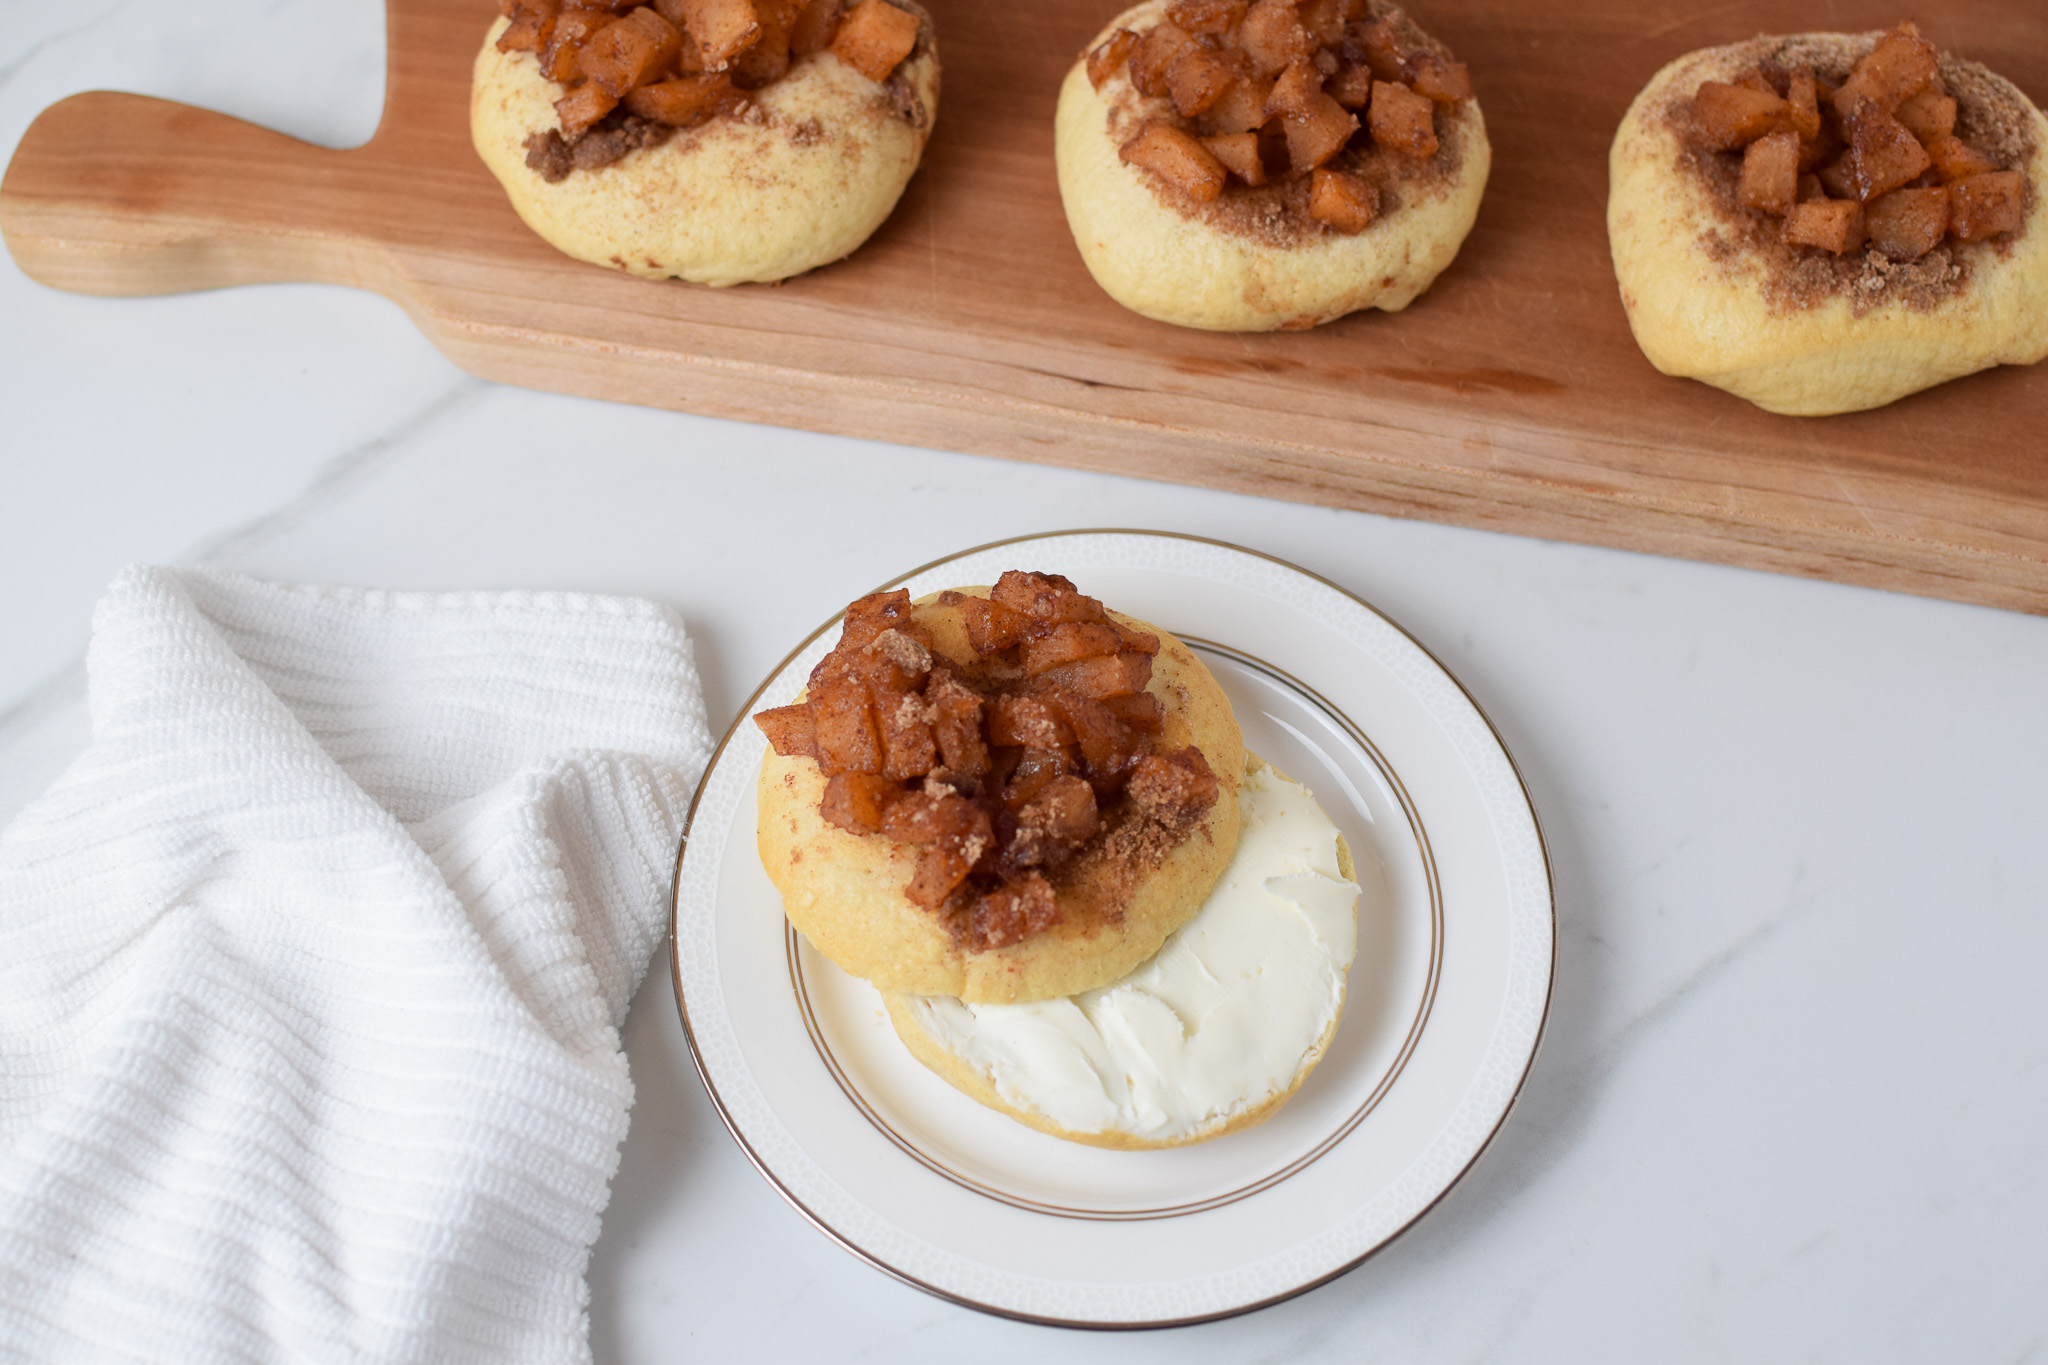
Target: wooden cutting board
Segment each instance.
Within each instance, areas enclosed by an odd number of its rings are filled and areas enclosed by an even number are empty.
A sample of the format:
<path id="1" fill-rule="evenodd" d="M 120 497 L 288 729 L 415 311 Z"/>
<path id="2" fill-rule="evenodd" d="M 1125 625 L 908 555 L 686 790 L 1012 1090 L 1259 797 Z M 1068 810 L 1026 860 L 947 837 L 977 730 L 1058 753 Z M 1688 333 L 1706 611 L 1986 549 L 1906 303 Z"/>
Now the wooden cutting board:
<path id="1" fill-rule="evenodd" d="M 1055 189 L 1051 127 L 1058 81 L 1118 0 L 1049 0 L 1033 5 L 932 0 L 945 67 L 940 115 L 923 167 L 890 221 L 852 259 L 779 286 L 720 289 L 638 281 L 563 258 L 525 230 L 469 147 L 468 69 L 495 10 L 492 0 L 389 0 L 389 94 L 378 134 L 356 151 L 326 151 L 211 112 L 135 96 L 92 92 L 59 102 L 33 123 L 0 185 L 0 229 L 25 272 L 60 289 L 144 295 L 256 282 L 321 281 L 371 288 L 399 302 L 440 349 L 472 373 L 509 383 L 734 418 L 1107 471 L 1799 574 L 2048 614 L 2048 365 L 1980 374 L 1875 412 L 1820 420 L 1774 417 L 1706 387 L 1657 375 L 1634 347 L 1618 300 L 1603 234 L 1607 145 L 1630 97 L 1661 64 L 1684 51 L 1784 26 L 1782 6 L 1755 0 L 1704 8 L 1674 0 L 1416 0 L 1416 15 L 1469 62 L 1494 141 L 1494 170 L 1478 223 L 1453 267 L 1405 314 L 1361 314 L 1307 333 L 1243 336 L 1191 332 L 1136 318 L 1098 292 L 1072 246 Z M 2048 96 L 2048 29 L 2032 6 L 1962 0 L 1923 17 L 1936 43 L 1991 63 L 2035 97 Z M 1902 17 L 1895 0 L 1818 0 L 1802 28 L 1876 29 Z"/>

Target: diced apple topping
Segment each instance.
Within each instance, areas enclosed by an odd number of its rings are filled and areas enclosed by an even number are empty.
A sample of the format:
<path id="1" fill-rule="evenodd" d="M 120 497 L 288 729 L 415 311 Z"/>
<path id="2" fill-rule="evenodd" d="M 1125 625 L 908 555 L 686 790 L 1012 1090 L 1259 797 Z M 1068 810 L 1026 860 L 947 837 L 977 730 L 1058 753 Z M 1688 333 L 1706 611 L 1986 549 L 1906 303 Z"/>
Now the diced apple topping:
<path id="1" fill-rule="evenodd" d="M 1799 145 L 1799 165 L 1802 174 L 1818 169 L 1835 161 L 1845 146 L 1837 123 L 1832 117 L 1822 116 L 1818 133 L 1810 138 L 1801 133 Z"/>
<path id="2" fill-rule="evenodd" d="M 1375 81 L 1368 111 L 1374 141 L 1412 157 L 1422 158 L 1434 155 L 1438 145 L 1433 124 L 1433 101 L 1398 83 Z"/>
<path id="3" fill-rule="evenodd" d="M 1468 69 L 1419 36 L 1396 11 L 1359 0 L 1172 0 L 1160 21 L 1141 33 L 1119 28 L 1085 55 L 1086 74 L 1098 90 L 1122 70 L 1138 95 L 1159 101 L 1122 148 L 1123 159 L 1201 204 L 1243 189 L 1298 185 L 1278 201 L 1297 220 L 1345 234 L 1361 232 L 1379 216 L 1387 182 L 1417 171 L 1389 171 L 1374 159 L 1389 152 L 1411 167 L 1430 162 L 1439 152 L 1438 112 L 1473 98 Z"/>
<path id="4" fill-rule="evenodd" d="M 1281 120 L 1292 170 L 1298 174 L 1309 172 L 1327 163 L 1340 152 L 1360 126 L 1357 118 L 1325 93 L 1317 92 L 1310 104 L 1311 112 L 1304 116 L 1286 115 Z"/>
<path id="5" fill-rule="evenodd" d="M 1397 81 L 1405 78 L 1408 53 L 1403 50 L 1394 25 L 1384 19 L 1347 28 L 1343 52 L 1348 61 L 1362 63 L 1380 80 Z"/>
<path id="6" fill-rule="evenodd" d="M 1938 175 L 1945 183 L 1995 171 L 2000 169 L 1991 157 L 1969 146 L 1953 135 L 1938 136 L 1928 145 L 1931 161 Z"/>
<path id="7" fill-rule="evenodd" d="M 1363 7 L 1348 0 L 1298 0 L 1297 12 L 1303 27 L 1320 47 L 1328 48 L 1340 43 L 1345 25 L 1356 17 Z"/>
<path id="8" fill-rule="evenodd" d="M 830 48 L 841 21 L 843 7 L 840 0 L 809 0 L 798 13 L 790 28 L 789 47 L 792 60 L 800 60 Z"/>
<path id="9" fill-rule="evenodd" d="M 587 82 L 578 86 L 554 103 L 563 132 L 573 138 L 581 135 L 610 113 L 618 103 L 618 99 L 594 83 Z"/>
<path id="10" fill-rule="evenodd" d="M 1255 186 L 1266 184 L 1268 178 L 1259 149 L 1259 138 L 1256 132 L 1246 131 L 1219 135 L 1202 139 L 1202 144 L 1229 173 L 1248 185 Z"/>
<path id="11" fill-rule="evenodd" d="M 1820 199 L 1795 204 L 1785 217 L 1785 240 L 1795 245 L 1810 246 L 1840 255 L 1861 246 L 1864 235 L 1864 215 L 1861 205 L 1852 200 Z"/>
<path id="12" fill-rule="evenodd" d="M 1165 122 L 1154 121 L 1146 123 L 1137 134 L 1119 150 L 1123 160 L 1150 172 L 1199 203 L 1215 200 L 1224 188 L 1226 172 L 1222 164 L 1192 135 Z"/>
<path id="13" fill-rule="evenodd" d="M 1923 91 L 1905 100 L 1893 111 L 1893 115 L 1913 136 L 1925 145 L 1953 133 L 1957 115 L 1957 103 L 1953 98 L 1930 90 Z"/>
<path id="14" fill-rule="evenodd" d="M 760 19 L 751 0 L 655 0 L 662 13 L 689 36 L 694 53 L 693 69 L 714 72 L 728 69 L 732 62 L 761 36 Z"/>
<path id="15" fill-rule="evenodd" d="M 1218 103 L 1242 74 L 1242 56 L 1192 46 L 1176 58 L 1168 70 L 1166 81 L 1170 97 L 1177 113 L 1188 118 L 1207 112 Z"/>
<path id="16" fill-rule="evenodd" d="M 877 83 L 887 80 L 894 70 L 914 49 L 920 26 L 916 16 L 883 0 L 861 0 L 845 16 L 831 45 L 831 51 L 843 61 Z"/>
<path id="17" fill-rule="evenodd" d="M 1377 192 L 1370 183 L 1355 175 L 1323 167 L 1316 170 L 1312 179 L 1310 210 L 1312 216 L 1345 234 L 1356 234 L 1370 225 L 1377 212 Z"/>
<path id="18" fill-rule="evenodd" d="M 731 69 L 736 82 L 750 89 L 762 88 L 780 79 L 788 70 L 792 61 L 790 41 L 794 27 L 805 6 L 804 0 L 754 0 L 761 31 L 751 46 L 734 59 Z"/>
<path id="19" fill-rule="evenodd" d="M 1139 37 L 1132 30 L 1120 28 L 1090 52 L 1086 60 L 1086 69 L 1092 85 L 1098 89 L 1120 65 L 1126 62 Z"/>
<path id="20" fill-rule="evenodd" d="M 1766 72 L 1762 67 L 1754 67 L 1739 75 L 1732 84 L 1763 95 L 1781 98 L 1785 97 L 1785 82 L 1777 71 Z"/>
<path id="21" fill-rule="evenodd" d="M 1057 923 L 1060 918 L 1056 894 L 1043 877 L 1034 873 L 981 897 L 971 913 L 966 936 L 968 941 L 992 949 L 1010 945 Z"/>
<path id="22" fill-rule="evenodd" d="M 1412 73 L 1409 83 L 1417 94 L 1439 103 L 1454 103 L 1472 97 L 1473 93 L 1468 71 L 1464 63 L 1443 61 L 1432 54 L 1422 53 L 1409 59 L 1407 66 Z"/>
<path id="23" fill-rule="evenodd" d="M 1021 646 L 1020 663 L 1026 675 L 1035 676 L 1057 667 L 1090 658 L 1115 656 L 1122 650 L 1122 638 L 1108 622 L 1060 622 L 1043 633 L 1023 642 Z"/>
<path id="24" fill-rule="evenodd" d="M 727 73 L 679 77 L 636 88 L 626 93 L 625 102 L 631 112 L 650 121 L 678 128 L 691 127 L 706 121 L 745 98 Z"/>
<path id="25" fill-rule="evenodd" d="M 1278 75 L 1267 97 L 1266 114 L 1304 118 L 1313 116 L 1317 109 L 1317 97 L 1322 93 L 1323 75 L 1308 58 L 1302 57 L 1294 60 Z"/>
<path id="26" fill-rule="evenodd" d="M 649 84 L 674 62 L 681 46 L 681 32 L 653 9 L 644 6 L 634 9 L 596 32 L 581 50 L 580 65 L 586 78 L 617 100 L 636 87 Z"/>
<path id="27" fill-rule="evenodd" d="M 1266 105 L 1275 82 L 1272 78 L 1247 76 L 1239 79 L 1199 121 L 1199 130 L 1210 134 L 1255 133 L 1267 123 Z"/>
<path id="28" fill-rule="evenodd" d="M 510 21 L 495 43 L 500 52 L 525 51 L 540 54 L 549 41 L 561 5 L 560 0 L 523 0 L 508 17 Z"/>
<path id="29" fill-rule="evenodd" d="M 1950 204 L 1950 229 L 1960 241 L 1974 242 L 2016 230 L 2023 219 L 2025 190 L 2021 174 L 2013 171 L 1999 171 L 1979 174 L 1958 179 L 1947 186 Z"/>
<path id="30" fill-rule="evenodd" d="M 1787 127 L 1803 142 L 1819 139 L 1822 125 L 1817 78 L 1809 68 L 1798 68 L 1788 74 L 1784 97 L 1788 106 L 1784 118 Z"/>
<path id="31" fill-rule="evenodd" d="M 573 83 L 585 74 L 581 62 L 581 48 L 600 29 L 612 23 L 616 17 L 609 9 L 575 7 L 563 10 L 557 15 L 546 43 L 539 54 L 542 71 L 552 80 L 563 85 Z"/>
<path id="32" fill-rule="evenodd" d="M 1857 175 L 1853 158 L 1843 154 L 1817 167 L 1815 176 L 1823 186 L 1828 197 L 1858 201 L 1861 199 L 1861 180 Z"/>
<path id="33" fill-rule="evenodd" d="M 1894 261 L 1904 262 L 1918 259 L 1940 242 L 1949 229 L 1950 191 L 1945 185 L 1919 188 L 1901 188 L 1874 199 L 1866 206 L 1865 223 L 1869 245 Z"/>
<path id="34" fill-rule="evenodd" d="M 1786 120 L 1789 110 L 1787 102 L 1775 94 L 1737 84 L 1710 81 L 1702 83 L 1693 99 L 1693 115 L 1700 144 L 1718 151 L 1738 149 L 1777 127 Z"/>
<path id="35" fill-rule="evenodd" d="M 1739 189 L 1741 199 L 1747 208 L 1781 217 L 1787 213 L 1795 201 L 1798 184 L 1798 134 L 1789 128 L 1784 128 L 1755 140 L 1745 149 Z"/>
<path id="36" fill-rule="evenodd" d="M 1191 35 L 1223 36 L 1229 33 L 1243 20 L 1248 8 L 1247 0 L 1175 0 L 1167 9 L 1167 20 Z"/>
<path id="37" fill-rule="evenodd" d="M 1855 113 L 1848 119 L 1850 174 L 1858 199 L 1865 202 L 1911 182 L 1932 164 L 1926 149 L 1895 118 L 1867 101 L 1855 107 Z"/>
<path id="38" fill-rule="evenodd" d="M 848 605 L 838 645 L 813 669 L 805 701 L 756 713 L 755 720 L 778 755 L 814 761 L 825 780 L 818 811 L 825 822 L 856 836 L 879 836 L 919 848 L 904 894 L 910 902 L 937 915 L 969 952 L 998 948 L 1050 927 L 1061 918 L 1051 876 L 1112 825 L 1144 822 L 1170 841 L 1185 837 L 1219 799 L 1220 786 L 1199 749 L 1162 750 L 1152 740 L 1162 729 L 1163 705 L 1147 688 L 1160 639 L 1119 622 L 1062 576 L 1011 571 L 1002 575 L 988 598 L 945 593 L 940 602 L 959 611 L 975 657 L 961 662 L 939 656 L 905 591 L 877 593 Z"/>
<path id="39" fill-rule="evenodd" d="M 1937 78 L 1940 57 L 1933 45 L 1922 38 L 1913 22 L 1907 20 L 1882 38 L 1872 52 L 1860 60 L 1847 79 L 1831 98 L 1835 108 L 1844 118 L 1854 115 L 1857 105 L 1867 101 L 1888 114 L 1905 99 L 1921 91 Z"/>
<path id="40" fill-rule="evenodd" d="M 1131 80 L 1141 94 L 1152 96 L 1169 95 L 1168 72 L 1181 55 L 1197 49 L 1199 45 L 1192 36 L 1168 21 L 1157 25 L 1141 37 L 1133 48 L 1128 65 Z"/>
<path id="41" fill-rule="evenodd" d="M 601 167 L 632 150 L 714 117 L 743 112 L 749 102 L 747 94 L 784 77 L 795 63 L 828 51 L 872 81 L 886 83 L 917 46 L 921 22 L 917 15 L 886 0 L 861 0 L 848 9 L 842 0 L 655 0 L 639 6 L 624 0 L 500 0 L 509 22 L 496 44 L 501 52 L 533 52 L 544 75 L 567 89 L 556 103 L 559 127 L 528 137 L 528 164 L 553 181 L 576 169 Z"/>
<path id="42" fill-rule="evenodd" d="M 1742 156 L 1736 197 L 1747 210 L 1784 219 L 1784 241 L 1841 255 L 1866 246 L 1896 262 L 1916 260 L 1948 238 L 1970 243 L 2016 231 L 2024 219 L 2026 195 L 2023 177 L 1957 137 L 1958 103 L 1941 84 L 1939 52 L 1907 21 L 1885 35 L 1853 68 L 1840 87 L 1830 90 L 1810 68 L 1756 67 L 1727 82 L 1703 81 L 1690 102 L 1690 137 L 1704 152 Z"/>
<path id="43" fill-rule="evenodd" d="M 828 778 L 820 805 L 820 814 L 827 822 L 853 833 L 881 833 L 888 806 L 901 792 L 900 784 L 885 777 L 857 772 L 839 772 Z"/>
<path id="44" fill-rule="evenodd" d="M 1256 75 L 1275 76 L 1296 59 L 1311 56 L 1318 46 L 1302 24 L 1293 0 L 1258 0 L 1249 9 L 1239 28 L 1238 45 L 1251 61 Z"/>
<path id="45" fill-rule="evenodd" d="M 1364 109 L 1369 103 L 1375 77 L 1368 66 L 1359 65 L 1341 67 L 1337 73 L 1327 79 L 1324 89 L 1344 107 L 1355 111 Z"/>

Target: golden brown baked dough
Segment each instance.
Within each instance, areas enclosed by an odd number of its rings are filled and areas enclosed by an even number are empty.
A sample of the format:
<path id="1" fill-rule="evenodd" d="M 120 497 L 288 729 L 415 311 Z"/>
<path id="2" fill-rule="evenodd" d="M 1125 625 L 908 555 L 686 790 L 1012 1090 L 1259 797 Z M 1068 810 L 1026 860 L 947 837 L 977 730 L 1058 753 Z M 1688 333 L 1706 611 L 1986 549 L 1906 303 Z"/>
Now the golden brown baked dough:
<path id="1" fill-rule="evenodd" d="M 1728 211 L 1683 138 L 1682 107 L 1705 81 L 1727 81 L 1763 61 L 1809 66 L 1836 82 L 1882 37 L 1880 33 L 1762 37 L 1693 52 L 1667 65 L 1638 95 L 1619 128 L 1610 154 L 1609 238 L 1618 282 L 1632 330 L 1646 357 L 1663 373 L 1699 379 L 1777 413 L 1814 416 L 1872 408 L 1951 379 L 1999 364 L 2031 364 L 2048 355 L 2048 232 L 2038 200 L 2048 172 L 2048 122 L 2015 86 L 1975 63 L 1943 55 L 1940 72 L 1968 118 L 2001 125 L 2029 185 L 2030 208 L 2018 235 L 1965 244 L 1951 240 L 1906 266 L 1861 249 L 1841 258 L 1772 243 L 1776 221 L 1750 222 Z"/>
<path id="2" fill-rule="evenodd" d="M 1114 619 L 1160 637 L 1148 689 L 1166 708 L 1159 747 L 1197 746 L 1219 779 L 1219 796 L 1205 818 L 1163 855 L 1108 834 L 1051 877 L 1061 909 L 1061 922 L 1018 943 L 977 953 L 964 950 L 935 915 L 905 898 L 918 850 L 878 835 L 856 835 L 826 822 L 819 813 L 825 781 L 815 760 L 767 752 L 758 785 L 758 841 L 764 869 L 780 891 L 788 920 L 834 963 L 886 991 L 954 995 L 976 1003 L 1017 1002 L 1069 995 L 1116 980 L 1152 954 L 1172 931 L 1194 915 L 1235 850 L 1238 818 L 1237 786 L 1243 769 L 1242 737 L 1222 688 L 1187 646 L 1155 626 L 1112 612 Z M 974 659 L 958 609 L 926 598 L 916 608 L 916 621 L 930 632 L 935 653 L 962 663 Z M 987 596 L 987 588 L 967 588 L 966 595 Z"/>
<path id="3" fill-rule="evenodd" d="M 752 109 L 743 117 L 719 117 L 603 167 L 549 183 L 527 163 L 527 136 L 554 127 L 561 88 L 545 77 L 532 53 L 497 51 L 505 19 L 492 26 L 474 65 L 471 107 L 472 142 L 521 217 L 540 236 L 573 258 L 651 278 L 677 277 L 712 286 L 783 279 L 840 259 L 859 247 L 889 215 L 917 167 L 937 110 L 941 70 L 935 46 L 925 42 L 884 87 L 825 51 L 799 59 L 785 76 L 752 95 Z M 891 88 L 899 84 L 916 98 L 914 109 Z"/>

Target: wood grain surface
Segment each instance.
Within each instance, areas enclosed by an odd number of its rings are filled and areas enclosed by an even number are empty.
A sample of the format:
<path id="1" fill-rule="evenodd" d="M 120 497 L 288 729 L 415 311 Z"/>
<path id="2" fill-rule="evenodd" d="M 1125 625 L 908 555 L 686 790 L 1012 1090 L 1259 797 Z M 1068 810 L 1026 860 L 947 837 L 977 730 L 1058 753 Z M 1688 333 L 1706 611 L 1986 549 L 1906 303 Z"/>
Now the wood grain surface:
<path id="1" fill-rule="evenodd" d="M 390 0 L 388 99 L 379 132 L 361 149 L 328 151 L 207 111 L 119 93 L 81 94 L 45 110 L 24 138 L 0 188 L 0 229 L 22 269 L 50 286 L 98 294 L 151 294 L 269 281 L 344 282 L 393 297 L 458 365 L 493 380 L 660 407 L 1098 470 L 1720 562 L 2048 614 L 2048 366 L 1990 371 L 1873 412 L 1818 420 L 1775 417 L 1704 386 L 1657 375 L 1632 344 L 1605 245 L 1606 147 L 1630 97 L 1660 65 L 1684 51 L 1786 26 L 1780 5 L 1417 0 L 1413 12 L 1469 62 L 1494 142 L 1494 172 L 1477 225 L 1453 267 L 1406 313 L 1357 315 L 1307 333 L 1245 336 L 1188 332 L 1132 316 L 1097 291 L 1075 252 L 1057 199 L 1050 128 L 1059 78 L 1117 1 L 1051 0 L 1033 5 L 926 0 L 938 19 L 945 91 L 926 161 L 891 220 L 851 259 L 782 285 L 722 289 L 639 281 L 563 258 L 523 228 L 469 146 L 469 64 L 495 11 L 491 0 Z M 2048 90 L 2048 26 L 2032 6 L 1964 0 L 1921 17 L 1937 44 L 1990 62 L 2039 101 Z M 1799 28 L 1863 30 L 1896 22 L 1896 4 L 1841 2 L 1810 5 Z"/>

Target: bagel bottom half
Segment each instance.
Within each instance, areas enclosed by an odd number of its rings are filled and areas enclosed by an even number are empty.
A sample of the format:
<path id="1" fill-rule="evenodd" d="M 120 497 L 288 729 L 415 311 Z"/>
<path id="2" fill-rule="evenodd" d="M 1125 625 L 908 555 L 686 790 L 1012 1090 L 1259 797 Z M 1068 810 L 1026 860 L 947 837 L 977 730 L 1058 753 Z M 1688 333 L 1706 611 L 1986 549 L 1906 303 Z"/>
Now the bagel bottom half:
<path id="1" fill-rule="evenodd" d="M 1303 787 L 1248 754 L 1240 848 L 1202 913 L 1170 938 L 1155 958 L 1118 983 L 1066 999 L 1025 1005 L 969 1006 L 945 997 L 884 996 L 898 1036 L 921 1063 L 970 1097 L 1032 1128 L 1071 1141 L 1120 1150 L 1160 1149 L 1209 1140 L 1260 1124 L 1295 1093 L 1326 1052 L 1339 1025 L 1356 938 L 1357 877 L 1349 848 Z"/>
<path id="2" fill-rule="evenodd" d="M 1015 1002 L 1062 997 L 1115 981 L 1157 951 L 1168 935 L 1195 915 L 1236 849 L 1244 746 L 1228 697 L 1188 646 L 1158 627 L 1112 611 L 1113 618 L 1160 637 L 1149 689 L 1162 703 L 1165 718 L 1155 744 L 1162 751 L 1198 746 L 1219 781 L 1219 797 L 1203 820 L 1166 849 L 1141 821 L 1111 829 L 1050 877 L 1061 906 L 1060 922 L 1019 942 L 982 952 L 964 950 L 937 916 L 910 902 L 904 893 L 918 858 L 918 846 L 849 832 L 825 822 L 819 811 L 825 780 L 815 760 L 766 752 L 757 789 L 759 853 L 789 920 L 826 958 L 884 991 L 950 995 L 977 1002 Z M 926 601 L 915 612 L 941 654 L 963 663 L 972 657 L 958 609 Z"/>

